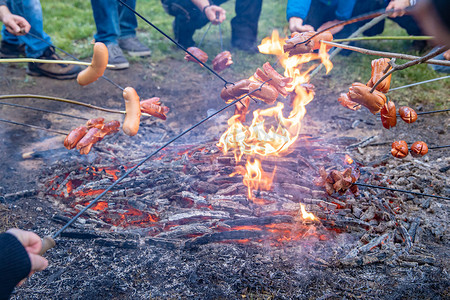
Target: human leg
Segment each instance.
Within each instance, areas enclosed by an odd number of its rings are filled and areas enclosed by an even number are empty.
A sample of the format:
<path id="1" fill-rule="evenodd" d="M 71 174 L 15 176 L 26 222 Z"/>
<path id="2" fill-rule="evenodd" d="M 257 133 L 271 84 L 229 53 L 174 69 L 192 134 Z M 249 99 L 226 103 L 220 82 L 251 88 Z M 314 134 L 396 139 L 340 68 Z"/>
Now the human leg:
<path id="1" fill-rule="evenodd" d="M 261 11 L 262 5 L 262 0 L 236 0 L 235 8 L 236 16 L 231 20 L 232 34 L 232 46 L 248 52 L 258 52 L 256 45 L 257 39 L 258 23 Z"/>
<path id="2" fill-rule="evenodd" d="M 140 42 L 136 35 L 136 29 L 138 25 L 136 17 L 134 13 L 128 8 L 120 4 L 118 7 L 119 22 L 120 30 L 120 34 L 118 39 L 118 43 L 121 49 L 128 52 L 129 55 L 134 56 L 147 56 L 151 54 L 151 52 L 149 48 Z M 136 5 L 136 0 L 128 0 L 126 3 L 134 10 Z"/>
<path id="3" fill-rule="evenodd" d="M 171 15 L 175 17 L 173 24 L 173 28 L 175 40 L 185 48 L 196 45 L 193 39 L 194 34 L 197 29 L 201 28 L 209 22 L 205 15 L 189 0 L 161 0 L 162 4 L 166 12 Z M 216 4 L 216 1 L 213 2 Z"/>

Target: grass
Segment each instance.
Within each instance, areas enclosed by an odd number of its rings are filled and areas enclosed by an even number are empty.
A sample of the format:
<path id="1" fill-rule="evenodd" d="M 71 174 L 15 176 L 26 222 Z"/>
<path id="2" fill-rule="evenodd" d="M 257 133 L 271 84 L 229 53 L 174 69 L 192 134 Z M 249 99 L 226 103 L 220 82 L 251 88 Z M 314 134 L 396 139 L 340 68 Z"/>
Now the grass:
<path id="1" fill-rule="evenodd" d="M 96 31 L 90 0 L 59 1 L 41 0 L 44 17 L 44 29 L 52 38 L 56 45 L 80 58 L 88 58 L 92 53 L 91 42 Z M 367 82 L 370 77 L 371 69 L 370 61 L 376 57 L 356 53 L 347 57 L 339 56 L 334 59 L 334 68 L 328 77 L 319 76 L 313 79 L 316 86 L 318 79 L 326 79 L 326 83 L 330 89 L 338 89 L 343 92 L 355 81 Z M 408 104 L 413 105 L 419 102 L 424 103 L 432 103 L 439 107 L 448 107 L 448 93 L 450 86 L 450 80 L 444 80 L 412 88 L 403 89 L 392 93 L 392 99 L 402 105 Z M 285 18 L 285 11 L 287 0 L 263 1 L 263 8 L 259 24 L 258 40 L 270 35 L 273 29 L 277 29 L 282 36 L 288 34 L 287 22 Z M 143 21 L 138 18 L 138 37 L 153 50 L 151 61 L 158 62 L 170 57 L 182 60 L 182 55 L 177 51 L 173 51 L 174 47 L 172 43 L 162 35 Z M 164 32 L 172 36 L 171 24 L 174 17 L 167 14 L 162 7 L 160 0 L 139 0 L 136 10 Z M 442 73 L 437 73 L 426 65 L 417 65 L 393 74 L 391 87 L 395 87 L 442 76 Z M 254 71 L 256 67 L 260 66 L 266 61 L 274 62 L 276 58 L 262 54 L 251 55 L 238 51 L 232 54 L 234 60 L 233 71 L 243 78 L 248 78 Z M 358 46 L 373 49 L 418 55 L 418 53 L 407 49 L 412 43 L 408 41 L 368 41 L 359 43 Z M 203 43 L 202 48 L 208 53 L 215 53 L 219 51 L 218 26 L 212 26 Z M 405 31 L 389 20 L 382 35 L 407 35 Z M 230 48 L 231 29 L 230 24 L 227 20 L 222 26 L 225 50 Z M 227 19 L 231 20 L 234 16 L 234 1 L 229 1 L 221 6 L 227 10 Z M 194 40 L 199 41 L 206 30 L 206 26 L 195 33 Z M 146 63 L 149 59 L 133 58 L 129 60 Z"/>

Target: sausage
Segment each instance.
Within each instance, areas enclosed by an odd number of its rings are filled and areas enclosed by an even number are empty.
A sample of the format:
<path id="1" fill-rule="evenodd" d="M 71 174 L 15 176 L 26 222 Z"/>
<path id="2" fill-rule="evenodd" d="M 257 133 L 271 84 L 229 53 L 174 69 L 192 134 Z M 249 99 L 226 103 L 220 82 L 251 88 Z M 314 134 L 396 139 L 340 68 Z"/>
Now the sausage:
<path id="1" fill-rule="evenodd" d="M 119 131 L 120 123 L 120 122 L 116 120 L 113 120 L 105 124 L 101 130 L 102 134 L 104 134 L 103 137 L 107 135 L 110 135 Z"/>
<path id="2" fill-rule="evenodd" d="M 220 95 L 223 100 L 227 102 L 231 102 L 231 100 L 235 100 L 237 98 L 249 92 L 249 86 L 251 82 L 249 79 L 243 79 L 232 85 L 229 85 L 223 88 Z"/>
<path id="3" fill-rule="evenodd" d="M 246 118 L 246 115 L 248 112 L 249 107 L 250 103 L 250 99 L 249 97 L 245 97 L 240 101 L 235 104 L 235 115 L 239 115 L 238 119 L 241 123 L 245 122 Z"/>
<path id="4" fill-rule="evenodd" d="M 368 81 L 367 86 L 372 88 L 379 79 L 388 71 L 392 68 L 389 64 L 390 59 L 386 58 L 379 58 L 381 59 L 372 60 L 371 64 L 372 68 L 372 70 L 371 79 Z M 381 92 L 386 93 L 389 91 L 392 74 L 391 74 L 386 78 L 381 82 L 381 83 L 377 85 L 376 90 L 380 91 Z"/>
<path id="5" fill-rule="evenodd" d="M 99 129 L 102 129 L 104 125 L 104 118 L 102 117 L 98 117 L 100 118 L 91 119 L 87 121 L 86 125 L 88 129 L 95 127 Z"/>
<path id="6" fill-rule="evenodd" d="M 126 87 L 123 92 L 123 97 L 125 102 L 126 110 L 126 115 L 123 124 L 122 128 L 125 134 L 132 136 L 136 135 L 139 129 L 140 120 L 141 114 L 140 104 L 138 95 L 134 88 L 130 87 Z"/>
<path id="7" fill-rule="evenodd" d="M 406 106 L 404 106 L 399 108 L 399 112 L 401 119 L 407 123 L 412 123 L 416 121 L 418 116 L 414 109 L 411 108 Z"/>
<path id="8" fill-rule="evenodd" d="M 212 62 L 213 66 L 213 70 L 217 72 L 220 72 L 229 67 L 233 63 L 231 55 L 232 54 L 228 51 L 223 51 L 216 56 Z"/>
<path id="9" fill-rule="evenodd" d="M 374 114 L 378 113 L 385 104 L 387 100 L 384 94 L 376 90 L 372 93 L 370 93 L 370 88 L 363 84 L 358 82 L 352 83 L 352 87 L 350 87 L 348 95 L 351 100 L 360 104 L 366 107 Z"/>
<path id="10" fill-rule="evenodd" d="M 391 127 L 395 127 L 397 123 L 397 118 L 395 105 L 393 101 L 390 101 L 385 104 L 381 110 L 381 120 L 382 124 L 386 129 L 390 129 Z"/>
<path id="11" fill-rule="evenodd" d="M 269 62 L 266 62 L 263 66 L 263 70 L 258 68 L 254 74 L 254 78 L 259 81 L 263 82 L 267 82 L 267 84 L 271 85 L 285 98 L 288 94 L 286 88 L 290 88 L 292 87 L 291 83 L 293 78 L 285 77 L 280 74 L 271 66 Z"/>
<path id="12" fill-rule="evenodd" d="M 333 40 L 333 36 L 331 32 L 329 31 L 325 31 L 312 38 L 312 41 L 314 41 L 314 45 L 312 49 L 313 50 L 318 50 L 320 47 L 320 41 L 322 40 L 327 41 L 331 41 Z M 332 47 L 330 46 L 329 46 L 330 48 Z"/>
<path id="13" fill-rule="evenodd" d="M 313 31 L 308 31 L 310 32 L 294 33 L 293 33 L 291 38 L 287 40 L 283 46 L 283 51 L 291 56 L 299 54 L 309 53 L 313 51 L 314 45 L 315 44 L 314 40 L 311 40 L 306 43 L 301 44 L 297 44 L 303 42 L 312 36 L 315 32 Z"/>
<path id="14" fill-rule="evenodd" d="M 86 134 L 88 130 L 85 126 L 81 126 L 72 130 L 67 136 L 64 141 L 64 146 L 69 150 L 75 148 L 77 144 Z"/>
<path id="15" fill-rule="evenodd" d="M 265 84 L 261 86 L 261 83 L 257 82 L 250 81 L 250 83 L 248 87 L 249 89 L 249 93 L 253 91 L 255 91 L 249 96 L 255 98 L 256 98 L 268 104 L 273 104 L 276 100 L 278 96 L 278 92 L 276 88 L 271 85 L 267 84 Z"/>
<path id="16" fill-rule="evenodd" d="M 310 32 L 294 33 L 292 34 L 290 39 L 286 40 L 286 42 L 283 46 L 283 51 L 291 56 L 299 54 L 310 53 L 314 50 L 320 49 L 320 41 L 323 40 L 328 41 L 332 41 L 333 37 L 332 33 L 330 31 L 326 31 L 319 34 L 307 42 L 302 44 L 297 44 L 303 42 L 318 32 L 312 31 L 308 31 Z"/>
<path id="17" fill-rule="evenodd" d="M 352 110 L 359 110 L 361 107 L 361 105 L 349 99 L 348 93 L 341 93 L 339 98 L 338 99 L 339 103 L 343 106 Z"/>
<path id="18" fill-rule="evenodd" d="M 422 156 L 428 153 L 428 147 L 426 143 L 422 141 L 416 141 L 411 147 L 410 151 L 412 155 L 413 156 L 415 157 Z"/>
<path id="19" fill-rule="evenodd" d="M 156 97 L 152 97 L 154 98 L 147 99 L 140 102 L 140 106 L 141 112 L 147 113 L 155 117 L 159 118 L 163 120 L 166 120 L 166 113 L 170 112 L 169 111 L 169 108 L 165 106 L 162 106 L 160 102 L 160 98 Z"/>
<path id="20" fill-rule="evenodd" d="M 80 151 L 80 154 L 87 154 L 91 151 L 92 145 L 101 140 L 102 138 L 100 134 L 101 130 L 95 127 L 93 127 L 89 129 L 89 130 L 86 134 L 78 143 L 76 147 L 76 149 Z"/>
<path id="21" fill-rule="evenodd" d="M 196 47 L 190 47 L 186 49 L 189 52 L 200 60 L 201 62 L 206 63 L 207 59 L 208 61 L 208 56 L 205 52 L 200 49 Z M 186 53 L 184 59 L 189 62 L 190 61 L 198 63 L 198 61 L 188 53 Z M 199 64 L 201 65 L 200 62 Z"/>
<path id="22" fill-rule="evenodd" d="M 407 156 L 409 152 L 407 143 L 404 141 L 394 141 L 392 144 L 391 154 L 395 157 L 398 158 L 403 158 Z"/>
<path id="23" fill-rule="evenodd" d="M 92 60 L 91 65 L 84 70 L 79 73 L 77 77 L 77 82 L 82 86 L 87 85 L 95 81 L 104 74 L 104 72 L 107 66 L 108 60 L 108 50 L 104 43 L 99 42 L 94 43 L 94 51 Z"/>

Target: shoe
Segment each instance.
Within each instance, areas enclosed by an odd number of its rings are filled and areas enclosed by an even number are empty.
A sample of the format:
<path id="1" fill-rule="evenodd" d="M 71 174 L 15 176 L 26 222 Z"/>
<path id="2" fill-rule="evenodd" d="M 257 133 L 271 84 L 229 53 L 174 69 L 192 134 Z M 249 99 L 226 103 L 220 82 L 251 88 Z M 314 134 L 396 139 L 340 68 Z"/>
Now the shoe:
<path id="1" fill-rule="evenodd" d="M 76 78 L 78 74 L 81 70 L 80 66 L 76 65 L 62 64 L 38 63 L 28 63 L 27 74 L 33 76 L 44 76 L 52 78 L 61 80 L 70 79 Z M 51 46 L 46 49 L 43 54 L 39 59 L 54 60 L 62 60 L 55 52 L 55 48 Z"/>
<path id="2" fill-rule="evenodd" d="M 6 42 L 2 40 L 1 42 L 0 51 L 0 57 L 3 58 L 17 58 L 21 56 L 25 56 L 25 44 L 13 44 Z"/>
<path id="3" fill-rule="evenodd" d="M 108 64 L 111 64 L 115 66 L 114 68 L 109 68 L 111 69 L 118 70 L 125 69 L 129 67 L 129 63 L 127 59 L 125 57 L 121 49 L 118 44 L 112 43 L 110 43 L 106 45 L 108 50 L 108 56 L 109 56 L 108 60 Z"/>
<path id="4" fill-rule="evenodd" d="M 134 37 L 124 38 L 122 39 L 118 39 L 119 46 L 122 50 L 127 52 L 130 56 L 138 56 L 142 57 L 151 55 L 151 50 L 146 46 L 140 42 L 138 38 L 135 36 Z"/>
<path id="5" fill-rule="evenodd" d="M 250 54 L 254 54 L 259 53 L 259 50 L 255 43 L 247 40 L 233 40 L 232 43 L 232 47 L 246 52 Z"/>

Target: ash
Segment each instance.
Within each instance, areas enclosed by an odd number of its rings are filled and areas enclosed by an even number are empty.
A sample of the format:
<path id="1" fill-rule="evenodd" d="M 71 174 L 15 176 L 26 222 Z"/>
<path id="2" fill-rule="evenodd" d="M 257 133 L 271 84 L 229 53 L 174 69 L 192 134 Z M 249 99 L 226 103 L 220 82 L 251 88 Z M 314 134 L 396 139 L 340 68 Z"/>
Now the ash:
<path id="1" fill-rule="evenodd" d="M 328 196 L 322 188 L 313 184 L 319 167 L 342 170 L 347 167 L 339 150 L 355 141 L 350 138 L 339 138 L 331 141 L 304 135 L 291 154 L 272 161 L 268 158 L 263 165 L 266 171 L 277 170 L 272 191 L 257 192 L 253 201 L 248 199 L 247 190 L 240 177 L 229 177 L 235 166 L 234 156 L 220 153 L 213 142 L 205 142 L 201 147 L 184 144 L 169 147 L 153 160 L 123 181 L 105 197 L 103 206 L 95 206 L 57 239 L 57 246 L 48 252 L 47 257 L 51 263 L 48 269 L 32 276 L 23 287 L 17 289 L 12 299 L 80 299 L 109 298 L 113 299 L 186 298 L 219 298 L 340 299 L 344 298 L 385 299 L 439 299 L 448 297 L 448 232 L 447 228 L 448 204 L 445 200 L 411 196 L 394 192 L 363 188 L 357 197 L 350 194 Z M 30 207 L 28 217 L 35 218 L 30 229 L 38 231 L 42 236 L 56 231 L 80 209 L 97 195 L 91 191 L 101 191 L 142 157 L 123 156 L 124 149 L 131 146 L 121 137 L 116 137 L 96 147 L 96 151 L 82 161 L 64 155 L 41 175 L 38 189 L 32 194 L 5 197 L 7 201 L 23 208 Z M 361 180 L 380 185 L 438 194 L 448 193 L 448 180 L 439 168 L 420 160 L 411 160 L 372 164 L 353 163 L 350 167 L 360 169 Z M 299 213 L 301 203 L 321 221 L 304 221 Z M 158 147 L 157 143 L 140 144 L 148 153 Z M 152 135 L 144 129 L 142 134 L 147 137 Z M 41 213 L 36 217 L 36 202 Z"/>

